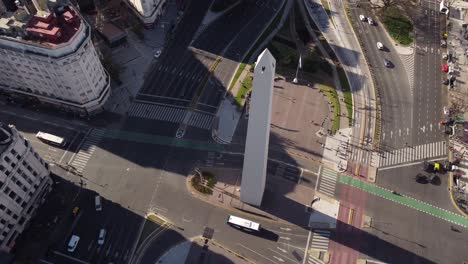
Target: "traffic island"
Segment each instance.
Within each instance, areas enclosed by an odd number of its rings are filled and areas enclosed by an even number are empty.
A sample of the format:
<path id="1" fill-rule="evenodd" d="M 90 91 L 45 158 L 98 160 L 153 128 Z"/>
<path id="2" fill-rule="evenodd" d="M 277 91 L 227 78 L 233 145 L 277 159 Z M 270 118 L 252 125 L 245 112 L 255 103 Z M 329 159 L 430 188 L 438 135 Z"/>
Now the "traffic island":
<path id="1" fill-rule="evenodd" d="M 266 188 L 264 193 L 262 205 L 257 207 L 240 201 L 241 181 L 242 169 L 235 168 L 200 168 L 199 171 L 207 171 L 213 174 L 217 181 L 213 187 L 211 195 L 202 193 L 193 188 L 191 184 L 191 179 L 194 175 L 187 177 L 186 185 L 190 193 L 195 197 L 214 206 L 223 208 L 237 216 L 244 217 L 253 221 L 257 220 L 269 222 L 280 222 L 284 224 L 306 226 L 309 224 L 309 219 L 310 213 L 307 209 L 314 197 L 314 192 L 307 186 L 302 184 L 298 184 L 292 181 L 297 179 L 288 178 L 287 171 L 284 167 L 278 166 L 276 173 L 267 175 Z M 227 218 L 229 213 L 225 213 Z"/>

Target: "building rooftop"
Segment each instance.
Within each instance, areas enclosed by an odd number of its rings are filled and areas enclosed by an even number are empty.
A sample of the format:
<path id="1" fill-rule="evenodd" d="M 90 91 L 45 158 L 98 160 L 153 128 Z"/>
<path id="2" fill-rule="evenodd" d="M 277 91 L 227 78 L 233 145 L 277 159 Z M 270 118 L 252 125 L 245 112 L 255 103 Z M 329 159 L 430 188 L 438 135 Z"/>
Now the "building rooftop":
<path id="1" fill-rule="evenodd" d="M 12 38 L 21 41 L 34 43 L 50 47 L 53 47 L 69 41 L 76 33 L 79 29 L 82 21 L 76 10 L 70 6 L 57 6 L 46 11 L 42 10 L 33 15 L 29 15 L 24 9 L 19 9 L 13 13 L 5 14 L 0 20 L 0 37 Z"/>

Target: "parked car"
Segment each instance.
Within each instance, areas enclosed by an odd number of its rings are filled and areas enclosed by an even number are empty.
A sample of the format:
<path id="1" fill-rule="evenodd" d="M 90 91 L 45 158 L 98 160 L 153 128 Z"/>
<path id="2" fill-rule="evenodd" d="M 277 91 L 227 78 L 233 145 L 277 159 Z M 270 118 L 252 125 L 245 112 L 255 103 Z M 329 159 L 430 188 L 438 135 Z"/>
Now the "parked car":
<path id="1" fill-rule="evenodd" d="M 384 63 L 385 67 L 391 67 L 392 66 L 391 61 L 385 58 L 384 59 Z"/>
<path id="2" fill-rule="evenodd" d="M 102 211 L 102 200 L 100 196 L 98 195 L 96 195 L 95 198 L 95 207 L 96 211 Z"/>
<path id="3" fill-rule="evenodd" d="M 159 58 L 162 52 L 160 49 L 156 51 L 154 55 L 154 58 Z"/>
<path id="4" fill-rule="evenodd" d="M 105 229 L 100 229 L 98 237 L 98 245 L 103 245 L 105 241 L 106 231 Z"/>
<path id="5" fill-rule="evenodd" d="M 364 15 L 360 15 L 359 17 L 361 21 L 364 21 L 362 22 L 366 21 L 366 17 Z"/>
<path id="6" fill-rule="evenodd" d="M 441 66 L 441 70 L 444 72 L 448 72 L 449 68 L 447 64 L 443 63 Z"/>
<path id="7" fill-rule="evenodd" d="M 447 42 L 445 40 L 441 40 L 441 42 L 440 46 L 442 47 L 446 47 L 447 46 Z"/>
<path id="8" fill-rule="evenodd" d="M 372 18 L 368 17 L 367 20 L 370 26 L 371 25 L 375 25 L 375 24 Z"/>
<path id="9" fill-rule="evenodd" d="M 377 47 L 379 50 L 383 50 L 384 49 L 384 45 L 380 42 L 377 42 Z"/>
<path id="10" fill-rule="evenodd" d="M 445 107 L 444 105 L 443 110 L 444 115 L 449 115 L 450 114 L 450 110 L 446 105 Z"/>
<path id="11" fill-rule="evenodd" d="M 76 235 L 72 235 L 72 236 L 68 244 L 67 251 L 70 252 L 74 252 L 80 239 L 80 237 Z"/>

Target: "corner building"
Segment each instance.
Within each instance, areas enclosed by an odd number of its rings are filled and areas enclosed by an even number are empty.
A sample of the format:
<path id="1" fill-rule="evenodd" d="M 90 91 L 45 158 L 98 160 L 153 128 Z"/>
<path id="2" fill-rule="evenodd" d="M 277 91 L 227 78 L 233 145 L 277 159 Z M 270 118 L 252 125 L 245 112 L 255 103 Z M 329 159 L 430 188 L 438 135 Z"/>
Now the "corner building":
<path id="1" fill-rule="evenodd" d="M 103 106 L 110 95 L 110 77 L 102 65 L 91 40 L 91 28 L 72 6 L 65 6 L 59 5 L 55 2 L 41 2 L 43 7 L 39 6 L 38 1 L 33 1 L 34 5 L 27 5 L 14 7 L 4 12 L 0 20 L 0 91 L 14 98 L 29 101 L 35 101 L 52 105 L 64 111 L 74 112 L 83 116 L 96 114 L 103 110 Z"/>
<path id="2" fill-rule="evenodd" d="M 166 0 L 126 0 L 125 2 L 131 9 L 136 15 L 143 24 L 144 24 L 145 28 L 153 28 L 158 22 L 161 16 L 164 14 L 166 6 Z"/>
<path id="3" fill-rule="evenodd" d="M 44 201 L 47 194 L 51 191 L 52 181 L 48 164 L 35 152 L 27 140 L 11 125 L 8 126 L 0 122 L 0 251 L 4 251 L 9 252 L 14 245 L 18 235 L 22 233 L 35 213 L 37 209 Z"/>

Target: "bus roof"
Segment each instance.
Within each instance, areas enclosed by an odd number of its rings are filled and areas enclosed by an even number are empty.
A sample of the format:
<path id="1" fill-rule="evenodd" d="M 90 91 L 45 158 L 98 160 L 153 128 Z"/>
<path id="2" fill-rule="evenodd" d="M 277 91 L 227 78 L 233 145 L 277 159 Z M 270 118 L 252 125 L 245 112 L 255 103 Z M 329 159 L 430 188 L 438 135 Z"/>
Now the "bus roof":
<path id="1" fill-rule="evenodd" d="M 260 224 L 255 222 L 249 221 L 251 220 L 244 219 L 240 217 L 230 215 L 228 219 L 228 223 L 230 223 L 254 230 L 259 231 L 260 227 Z"/>
<path id="2" fill-rule="evenodd" d="M 48 133 L 42 132 L 39 131 L 36 135 L 36 137 L 53 142 L 58 144 L 62 144 L 64 142 L 64 138 L 59 137 Z"/>

